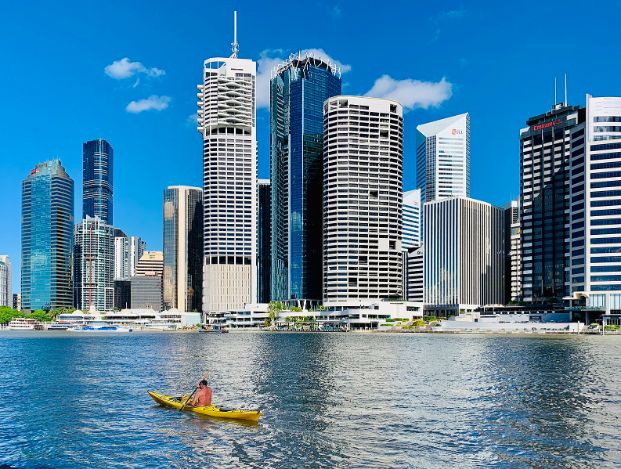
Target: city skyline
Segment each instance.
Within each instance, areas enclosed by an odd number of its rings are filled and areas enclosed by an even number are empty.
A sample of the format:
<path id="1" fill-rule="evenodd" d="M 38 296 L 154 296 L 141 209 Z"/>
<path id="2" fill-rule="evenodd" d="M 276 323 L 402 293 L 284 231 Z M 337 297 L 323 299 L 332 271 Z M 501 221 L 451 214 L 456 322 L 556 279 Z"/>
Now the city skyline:
<path id="1" fill-rule="evenodd" d="M 405 28 L 408 11 L 398 17 L 390 12 L 380 12 L 377 21 L 386 20 L 396 25 L 369 49 L 384 53 L 383 61 L 371 64 L 367 58 L 371 39 L 364 38 L 353 26 L 366 17 L 350 3 L 322 4 L 316 14 L 338 27 L 285 33 L 282 28 L 263 28 L 292 11 L 286 6 L 273 18 L 253 5 L 232 4 L 213 10 L 215 27 L 199 40 L 187 25 L 195 21 L 191 12 L 195 4 L 173 11 L 174 32 L 184 31 L 177 46 L 164 47 L 146 25 L 130 29 L 130 22 L 144 12 L 126 6 L 126 18 L 114 26 L 128 35 L 96 46 L 69 44 L 68 28 L 82 38 L 88 26 L 66 20 L 64 33 L 55 32 L 46 25 L 52 13 L 43 6 L 35 12 L 11 4 L 2 20 L 2 35 L 12 47 L 8 58 L 25 70 L 17 83 L 12 76 L 1 77 L 4 107 L 9 111 L 1 117 L 3 127 L 0 181 L 5 189 L 4 201 L 9 229 L 0 234 L 0 246 L 13 260 L 13 291 L 20 285 L 19 184 L 27 171 L 38 163 L 58 156 L 79 188 L 81 184 L 81 143 L 103 137 L 115 147 L 115 226 L 146 239 L 152 248 L 161 248 L 160 191 L 171 184 L 200 185 L 201 144 L 190 118 L 195 111 L 195 99 L 192 93 L 202 61 L 210 56 L 227 56 L 232 32 L 231 9 L 240 8 L 239 39 L 243 56 L 259 61 L 259 78 L 269 76 L 270 69 L 290 53 L 306 49 L 322 49 L 344 67 L 344 94 L 364 94 L 416 89 L 413 79 L 429 83 L 429 96 L 444 89 L 446 99 L 427 109 L 412 109 L 412 102 L 405 103 L 404 190 L 415 188 L 415 126 L 467 111 L 472 118 L 472 197 L 501 205 L 519 194 L 519 132 L 528 116 L 546 112 L 553 102 L 553 78 L 568 72 L 569 104 L 583 105 L 586 92 L 596 96 L 618 96 L 614 83 L 585 71 L 606 53 L 597 49 L 579 64 L 575 60 L 576 49 L 564 51 L 541 63 L 537 74 L 511 65 L 519 55 L 511 50 L 511 44 L 519 39 L 520 50 L 539 47 L 536 33 L 526 38 L 510 28 L 505 56 L 497 58 L 492 75 L 479 43 L 496 30 L 485 22 L 502 12 L 494 5 L 447 4 L 443 9 L 421 6 L 404 7 L 421 19 L 418 33 Z M 22 94 L 38 75 L 25 67 L 34 43 L 27 41 L 17 44 L 24 34 L 10 23 L 26 15 L 49 41 L 38 46 L 39 66 L 44 67 L 55 94 L 63 97 L 63 107 L 55 96 L 42 101 L 37 91 L 31 98 Z M 269 176 L 269 115 L 260 89 L 257 118 L 260 178 Z M 55 121 L 43 128 L 37 145 L 21 146 L 32 126 L 24 111 L 34 99 L 41 101 L 37 108 L 44 121 Z M 79 79 L 60 72 L 66 64 L 58 60 L 60 49 L 75 56 L 73 65 L 80 68 Z M 430 49 L 437 56 L 413 65 L 399 59 L 415 56 L 411 44 L 420 52 Z M 479 38 L 464 38 L 463 50 L 453 54 L 454 40 L 476 26 Z M 489 112 L 494 102 L 509 102 L 510 112 L 501 119 Z M 545 5 L 538 13 L 542 19 L 570 15 Z M 103 20 L 119 14 L 113 7 L 99 6 L 98 13 Z M 592 28 L 601 13 L 586 11 L 585 28 Z M 595 40 L 586 33 L 575 47 L 588 50 Z M 150 179 L 149 189 L 140 192 L 132 184 L 143 178 Z M 178 155 L 179 164 L 162 170 L 171 154 Z M 146 37 L 127 49 L 127 37 Z M 602 30 L 598 37 L 612 37 L 611 30 Z M 155 5 L 153 15 L 160 15 L 164 6 Z M 137 112 L 150 106 L 160 110 Z M 504 165 L 495 164 L 503 154 Z M 80 14 L 80 4 L 75 5 L 76 14 Z M 345 38 L 339 30 L 352 33 Z M 75 199 L 76 214 L 81 204 Z"/>

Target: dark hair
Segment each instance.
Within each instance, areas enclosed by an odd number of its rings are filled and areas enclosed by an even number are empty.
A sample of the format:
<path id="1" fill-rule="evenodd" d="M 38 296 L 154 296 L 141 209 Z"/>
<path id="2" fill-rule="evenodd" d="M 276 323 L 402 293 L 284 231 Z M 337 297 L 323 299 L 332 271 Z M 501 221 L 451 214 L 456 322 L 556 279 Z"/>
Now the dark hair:
<path id="1" fill-rule="evenodd" d="M 201 384 L 205 386 L 209 385 L 208 384 L 206 379 L 204 379 L 200 381 L 199 384 Z"/>

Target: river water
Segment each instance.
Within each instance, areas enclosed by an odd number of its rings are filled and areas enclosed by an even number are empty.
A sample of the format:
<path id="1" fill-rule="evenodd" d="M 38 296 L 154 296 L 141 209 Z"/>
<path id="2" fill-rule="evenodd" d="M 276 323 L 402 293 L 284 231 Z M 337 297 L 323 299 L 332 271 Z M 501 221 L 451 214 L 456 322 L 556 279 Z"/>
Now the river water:
<path id="1" fill-rule="evenodd" d="M 0 465 L 19 467 L 239 467 L 468 467 L 606 467 L 621 463 L 621 337 L 574 337 L 324 333 L 313 334 L 263 333 L 200 334 L 196 333 L 137 333 L 113 335 L 85 335 L 57 332 L 0 332 Z M 173 395 L 189 391 L 204 372 L 210 370 L 215 402 L 229 406 L 260 407 L 264 413 L 258 426 L 210 419 L 157 406 L 146 393 L 149 388 Z"/>

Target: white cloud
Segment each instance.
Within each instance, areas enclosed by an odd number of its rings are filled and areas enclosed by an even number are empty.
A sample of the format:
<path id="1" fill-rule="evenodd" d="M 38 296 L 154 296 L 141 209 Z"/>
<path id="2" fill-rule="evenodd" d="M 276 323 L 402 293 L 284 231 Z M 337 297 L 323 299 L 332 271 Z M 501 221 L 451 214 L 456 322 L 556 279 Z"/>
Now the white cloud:
<path id="1" fill-rule="evenodd" d="M 285 53 L 282 49 L 277 49 L 273 50 L 264 50 L 260 55 L 258 61 L 257 82 L 257 108 L 269 108 L 270 100 L 270 85 L 271 73 L 274 68 L 287 60 Z M 334 59 L 327 54 L 323 49 L 313 48 L 300 51 L 301 55 L 309 54 L 322 60 L 336 64 L 341 69 L 341 73 L 346 73 L 351 70 L 351 66 Z"/>
<path id="2" fill-rule="evenodd" d="M 110 77 L 117 80 L 128 78 L 138 74 L 144 74 L 150 77 L 158 77 L 165 74 L 164 70 L 154 67 L 148 68 L 140 62 L 133 62 L 127 57 L 115 61 L 105 67 L 104 72 Z"/>
<path id="3" fill-rule="evenodd" d="M 186 120 L 186 124 L 190 127 L 196 127 L 198 124 L 198 117 L 197 113 L 192 113 L 194 114 L 189 115 Z"/>
<path id="4" fill-rule="evenodd" d="M 406 110 L 410 110 L 418 108 L 427 109 L 431 107 L 437 107 L 452 96 L 452 84 L 443 77 L 439 82 L 432 82 L 410 79 L 396 80 L 388 75 L 383 75 L 375 81 L 374 86 L 365 94 L 369 96 L 394 100 L 399 102 Z"/>
<path id="5" fill-rule="evenodd" d="M 167 96 L 162 96 L 152 95 L 147 98 L 136 101 L 132 101 L 126 106 L 126 111 L 132 113 L 139 113 L 152 110 L 161 111 L 168 108 L 171 98 Z"/>

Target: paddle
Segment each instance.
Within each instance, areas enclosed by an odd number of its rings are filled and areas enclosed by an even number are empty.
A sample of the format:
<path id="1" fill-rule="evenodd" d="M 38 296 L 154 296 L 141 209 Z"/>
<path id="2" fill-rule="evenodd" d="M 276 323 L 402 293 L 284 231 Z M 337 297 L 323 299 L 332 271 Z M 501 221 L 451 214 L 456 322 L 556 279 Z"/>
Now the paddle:
<path id="1" fill-rule="evenodd" d="M 199 388 L 198 385 L 197 385 L 189 396 L 185 401 L 179 410 L 181 411 L 185 410 L 184 409 L 190 401 Z M 204 373 L 202 379 L 208 380 L 208 373 Z"/>

